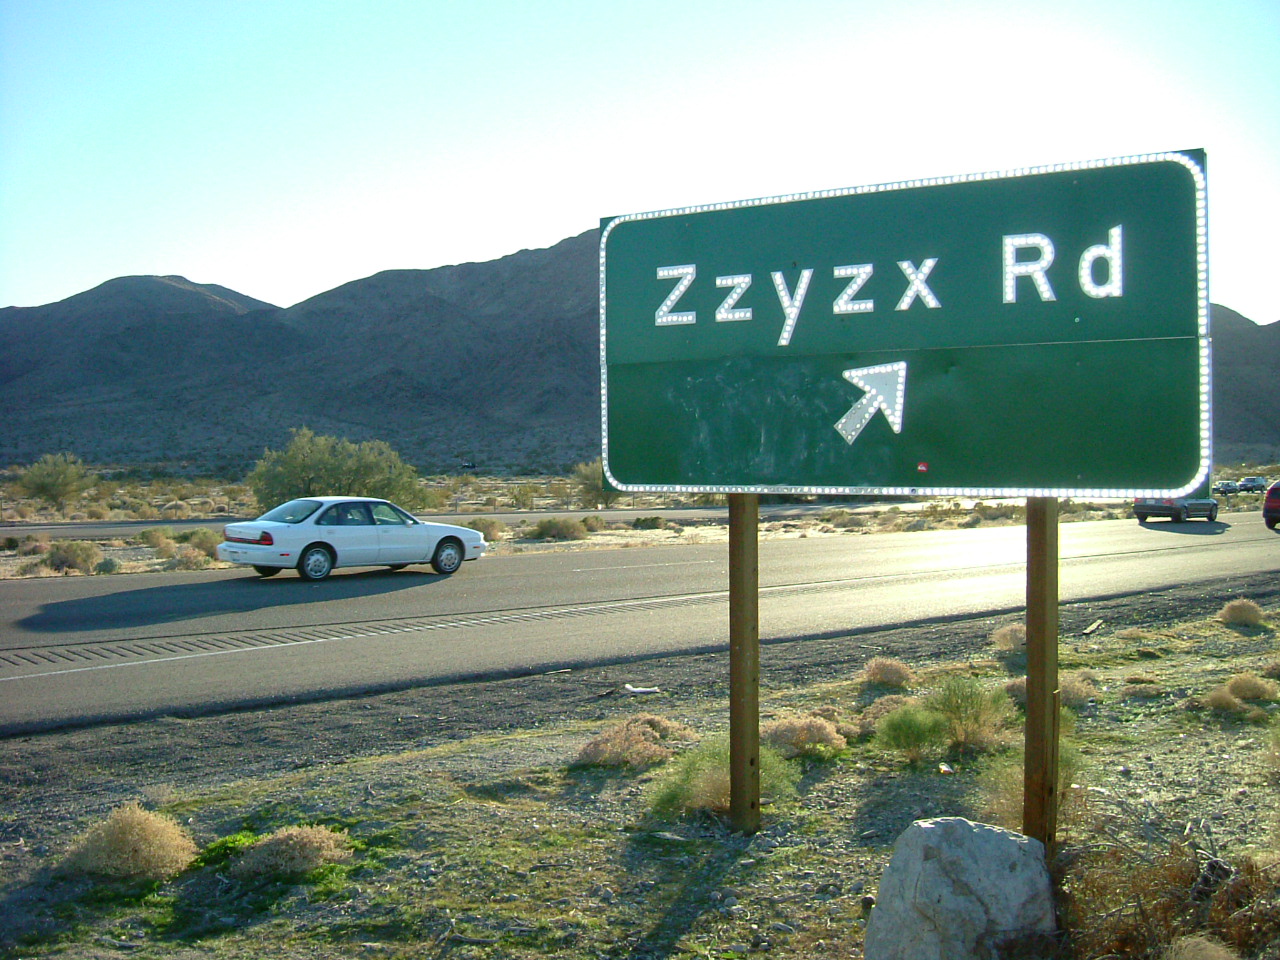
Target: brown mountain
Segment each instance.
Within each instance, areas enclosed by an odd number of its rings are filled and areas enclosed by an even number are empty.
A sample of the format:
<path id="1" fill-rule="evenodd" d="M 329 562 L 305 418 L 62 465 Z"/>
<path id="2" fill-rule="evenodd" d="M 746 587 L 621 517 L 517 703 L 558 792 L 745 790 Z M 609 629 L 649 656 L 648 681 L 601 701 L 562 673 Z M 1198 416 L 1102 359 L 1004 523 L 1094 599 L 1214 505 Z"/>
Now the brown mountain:
<path id="1" fill-rule="evenodd" d="M 28 463 L 44 453 L 67 450 L 96 463 L 188 462 L 236 474 L 269 447 L 280 447 L 297 425 L 355 440 L 383 439 L 428 473 L 457 468 L 463 460 L 475 461 L 480 470 L 515 473 L 558 471 L 599 454 L 597 250 L 598 232 L 593 230 L 543 250 L 527 250 L 491 262 L 385 272 L 338 287 L 284 310 L 214 285 L 195 284 L 178 277 L 122 277 L 53 305 L 0 309 L 0 463 Z M 1280 459 L 1280 419 L 1273 414 L 1280 385 L 1280 324 L 1262 327 L 1216 304 L 1213 308 L 1216 446 L 1219 460 Z"/>

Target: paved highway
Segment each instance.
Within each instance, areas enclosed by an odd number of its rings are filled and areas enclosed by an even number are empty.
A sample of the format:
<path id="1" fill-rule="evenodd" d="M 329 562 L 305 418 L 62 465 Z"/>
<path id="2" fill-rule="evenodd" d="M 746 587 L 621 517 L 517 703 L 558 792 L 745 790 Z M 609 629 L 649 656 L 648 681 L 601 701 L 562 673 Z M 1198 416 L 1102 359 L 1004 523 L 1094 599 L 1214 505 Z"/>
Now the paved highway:
<path id="1" fill-rule="evenodd" d="M 727 639 L 727 549 L 721 544 L 602 550 L 493 557 L 465 565 L 454 577 L 438 577 L 427 569 L 342 571 L 315 585 L 288 573 L 266 581 L 241 571 L 28 580 L 0 582 L 0 733 L 63 723 L 265 703 L 487 675 L 518 674 L 723 648 Z M 1002 528 L 763 541 L 760 554 L 761 634 L 765 641 L 839 635 L 866 627 L 1019 609 L 1024 601 L 1025 528 Z M 1224 516 L 1227 522 L 1153 523 L 1143 527 L 1131 520 L 1061 525 L 1061 594 L 1063 601 L 1149 591 L 1199 580 L 1280 571 L 1280 537 L 1265 528 L 1258 513 Z"/>

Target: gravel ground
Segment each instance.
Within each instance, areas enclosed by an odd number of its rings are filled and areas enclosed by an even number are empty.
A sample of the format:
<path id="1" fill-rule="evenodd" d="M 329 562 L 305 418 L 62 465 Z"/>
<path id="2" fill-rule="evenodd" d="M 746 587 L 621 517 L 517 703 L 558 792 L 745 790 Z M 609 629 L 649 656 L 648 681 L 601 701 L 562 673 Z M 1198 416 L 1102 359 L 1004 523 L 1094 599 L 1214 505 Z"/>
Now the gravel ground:
<path id="1" fill-rule="evenodd" d="M 435 686 L 397 693 L 189 719 L 162 720 L 0 739 L 0 956 L 15 957 L 666 956 L 860 956 L 863 896 L 874 891 L 895 837 L 918 816 L 980 815 L 976 764 L 954 763 L 955 775 L 942 776 L 932 763 L 916 770 L 863 744 L 837 763 L 807 766 L 798 803 L 766 812 L 761 832 L 751 839 L 731 834 L 713 819 L 654 823 L 646 799 L 659 772 L 605 776 L 569 769 L 580 746 L 608 723 L 644 710 L 684 721 L 705 735 L 727 727 L 727 653 L 720 652 L 509 680 Z M 1209 622 L 1227 598 L 1247 595 L 1275 612 L 1277 590 L 1228 579 L 1139 597 L 1066 605 L 1061 613 L 1063 669 L 1087 665 L 1097 676 L 1098 696 L 1078 710 L 1077 733 L 1090 768 L 1083 785 L 1097 830 L 1139 838 L 1191 834 L 1227 854 L 1269 842 L 1278 792 L 1266 726 L 1208 718 L 1188 703 L 1237 671 L 1261 669 L 1277 656 L 1275 630 L 1232 631 Z M 321 901 L 295 891 L 273 904 L 270 922 L 219 900 L 227 882 L 197 877 L 167 885 L 176 901 L 198 894 L 208 915 L 181 937 L 158 935 L 154 909 L 131 904 L 98 909 L 88 891 L 53 870 L 77 835 L 112 808 L 135 798 L 181 816 L 204 844 L 245 826 L 304 820 L 349 824 L 353 836 L 397 835 L 396 856 L 368 864 L 339 896 Z M 1007 677 L 987 642 L 999 619 L 922 623 L 841 638 L 767 644 L 762 653 L 762 713 L 767 716 L 836 703 L 851 718 L 867 700 L 858 675 L 870 656 L 900 657 L 924 675 L 956 669 Z M 1138 673 L 1161 691 L 1151 698 L 1126 693 Z M 568 846 L 547 847 L 550 837 L 577 838 Z M 629 695 L 626 684 L 659 692 Z"/>

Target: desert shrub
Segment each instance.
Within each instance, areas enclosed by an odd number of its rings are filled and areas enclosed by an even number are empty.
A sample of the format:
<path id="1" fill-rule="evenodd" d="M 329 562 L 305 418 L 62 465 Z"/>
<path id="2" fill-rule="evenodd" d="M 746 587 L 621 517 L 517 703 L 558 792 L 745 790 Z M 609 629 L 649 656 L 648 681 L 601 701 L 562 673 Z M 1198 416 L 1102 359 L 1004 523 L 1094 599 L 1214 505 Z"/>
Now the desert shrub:
<path id="1" fill-rule="evenodd" d="M 98 478 L 89 471 L 77 456 L 66 453 L 46 455 L 21 471 L 15 485 L 23 495 L 43 501 L 61 511 L 68 501 L 78 498 L 81 494 L 96 483 Z"/>
<path id="2" fill-rule="evenodd" d="M 172 519 L 186 519 L 190 517 L 192 512 L 190 506 L 184 501 L 176 500 L 165 503 L 161 508 L 161 514 L 167 518 Z"/>
<path id="3" fill-rule="evenodd" d="M 600 532 L 606 528 L 606 522 L 603 517 L 596 514 L 589 514 L 582 519 L 582 526 L 589 532 Z"/>
<path id="4" fill-rule="evenodd" d="M 467 520 L 462 525 L 481 533 L 487 542 L 493 543 L 502 538 L 507 528 L 502 521 L 489 517 L 476 517 Z"/>
<path id="5" fill-rule="evenodd" d="M 223 540 L 222 535 L 209 527 L 198 527 L 188 531 L 184 531 L 178 539 L 211 559 L 215 557 L 217 547 Z"/>
<path id="6" fill-rule="evenodd" d="M 20 556 L 30 556 L 43 554 L 47 552 L 50 546 L 49 538 L 45 535 L 42 534 L 38 535 L 29 535 L 23 538 L 17 547 L 17 551 Z"/>
<path id="7" fill-rule="evenodd" d="M 1003 747 L 1008 741 L 1007 725 L 1012 715 L 1012 705 L 1002 689 L 995 687 L 987 688 L 973 677 L 953 676 L 947 678 L 940 687 L 926 699 L 925 706 L 946 718 L 950 749 L 965 753 L 984 753 Z"/>
<path id="8" fill-rule="evenodd" d="M 164 541 L 174 542 L 175 536 L 172 527 L 162 526 L 143 529 L 138 535 L 143 544 L 150 547 L 156 548 Z"/>
<path id="9" fill-rule="evenodd" d="M 356 444 L 346 439 L 320 435 L 305 427 L 292 430 L 292 440 L 283 451 L 266 450 L 246 479 L 258 503 L 267 508 L 294 498 L 327 494 L 377 497 L 392 500 L 411 510 L 421 508 L 425 489 L 420 483 L 416 469 L 405 463 L 385 441 L 367 441 Z"/>
<path id="10" fill-rule="evenodd" d="M 892 658 L 876 657 L 868 661 L 864 668 L 864 678 L 868 683 L 897 688 L 908 687 L 915 679 L 914 673 L 906 663 L 900 660 Z"/>
<path id="11" fill-rule="evenodd" d="M 1008 624 L 998 628 L 990 634 L 989 641 L 999 655 L 1004 656 L 1020 653 L 1026 646 L 1026 630 L 1024 624 Z"/>
<path id="12" fill-rule="evenodd" d="M 605 478 L 601 457 L 593 461 L 580 463 L 573 468 L 572 479 L 581 504 L 586 508 L 605 507 L 611 506 L 620 494 Z"/>
<path id="13" fill-rule="evenodd" d="M 97 563 L 94 568 L 93 573 L 100 575 L 109 575 L 119 573 L 122 567 L 121 563 L 117 559 L 110 557 L 106 557 Z"/>
<path id="14" fill-rule="evenodd" d="M 351 857 L 350 840 L 345 831 L 337 831 L 319 825 L 285 827 L 277 830 L 246 848 L 229 870 L 230 875 L 243 880 L 300 878 L 327 864 L 339 862 Z"/>
<path id="15" fill-rule="evenodd" d="M 640 517 L 633 520 L 631 524 L 632 528 L 637 530 L 660 529 L 664 529 L 667 525 L 667 521 L 662 516 L 652 516 L 650 517 Z"/>
<path id="16" fill-rule="evenodd" d="M 582 540 L 588 538 L 588 532 L 581 521 L 570 518 L 545 518 L 536 524 L 531 533 L 532 539 L 553 540 Z"/>
<path id="17" fill-rule="evenodd" d="M 1261 608 L 1254 602 L 1247 599 L 1239 598 L 1227 602 L 1219 613 L 1217 618 L 1224 624 L 1237 626 L 1256 627 L 1263 622 L 1263 614 Z"/>
<path id="18" fill-rule="evenodd" d="M 62 572 L 73 569 L 84 574 L 91 574 L 94 568 L 103 558 L 101 550 L 95 542 L 61 540 L 53 542 L 42 559 L 43 564 L 53 570 Z"/>
<path id="19" fill-rule="evenodd" d="M 577 766 L 643 767 L 666 761 L 676 752 L 663 741 L 695 740 L 696 735 L 692 729 L 682 724 L 651 714 L 641 714 L 612 725 L 581 748 L 575 761 Z"/>
<path id="20" fill-rule="evenodd" d="M 655 785 L 651 797 L 653 810 L 658 816 L 669 817 L 704 811 L 719 814 L 729 813 L 731 796 L 729 741 L 727 737 L 719 737 L 700 744 L 683 753 L 668 765 L 667 775 Z M 761 795 L 777 801 L 794 796 L 799 771 L 765 743 L 760 745 L 759 768 Z"/>
<path id="21" fill-rule="evenodd" d="M 92 827 L 73 847 L 66 862 L 69 868 L 97 875 L 136 880 L 162 880 L 178 873 L 187 867 L 196 856 L 197 847 L 187 830 L 170 817 L 144 809 L 134 802 L 113 810 L 106 820 Z"/>
<path id="22" fill-rule="evenodd" d="M 173 553 L 165 565 L 165 569 L 183 571 L 200 570 L 206 568 L 209 563 L 209 556 L 200 550 L 188 544 L 176 544 Z"/>
<path id="23" fill-rule="evenodd" d="M 847 739 L 838 732 L 834 723 L 826 718 L 811 714 L 806 716 L 785 717 L 765 723 L 760 730 L 761 741 L 776 749 L 783 758 L 806 756 L 824 760 L 833 758 L 847 748 Z"/>
<path id="24" fill-rule="evenodd" d="M 1149 855 L 1135 845 L 1096 845 L 1067 862 L 1060 885 L 1060 922 L 1076 957 L 1160 957 L 1164 960 L 1215 960 L 1237 957 L 1237 952 L 1252 956 L 1270 955 L 1263 950 L 1280 936 L 1280 913 L 1274 904 L 1275 872 L 1246 856 L 1234 863 L 1209 858 L 1177 843 L 1165 854 Z M 1226 953 L 1211 951 L 1215 939 L 1228 948 Z"/>
<path id="25" fill-rule="evenodd" d="M 1213 689 L 1205 696 L 1203 701 L 1205 706 L 1218 713 L 1238 713 L 1244 710 L 1244 703 L 1231 692 L 1228 686 L 1224 684 Z"/>
<path id="26" fill-rule="evenodd" d="M 1231 678 L 1226 685 L 1230 693 L 1241 700 L 1247 701 L 1254 700 L 1270 700 L 1275 699 L 1277 692 L 1277 684 L 1270 680 L 1264 679 L 1252 673 L 1242 673 Z"/>
<path id="27" fill-rule="evenodd" d="M 9 551 L 17 551 L 21 542 L 19 538 L 11 536 L 7 536 L 3 538 L 3 549 Z"/>
<path id="28" fill-rule="evenodd" d="M 940 748 L 945 741 L 949 725 L 947 718 L 935 711 L 916 704 L 906 704 L 880 718 L 875 725 L 875 745 L 881 748 L 901 753 L 913 764 L 920 762 L 925 752 L 931 749 Z"/>

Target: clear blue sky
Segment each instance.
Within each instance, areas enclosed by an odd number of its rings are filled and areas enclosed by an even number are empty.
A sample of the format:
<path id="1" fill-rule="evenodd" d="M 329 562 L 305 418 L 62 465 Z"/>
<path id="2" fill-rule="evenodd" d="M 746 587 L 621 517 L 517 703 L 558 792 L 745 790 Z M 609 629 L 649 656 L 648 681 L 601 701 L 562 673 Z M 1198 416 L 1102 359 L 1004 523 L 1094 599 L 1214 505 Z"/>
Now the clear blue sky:
<path id="1" fill-rule="evenodd" d="M 285 306 L 379 270 L 485 260 L 553 243 L 597 225 L 599 217 L 700 203 L 1195 147 L 1209 151 L 1211 297 L 1261 323 L 1280 319 L 1274 281 L 1280 204 L 1280 0 L 1060 0 L 1052 3 L 921 0 L 647 0 L 641 4 L 603 0 L 405 0 L 4 0 L 0 5 L 0 306 L 56 301 L 123 274 L 178 274 Z"/>

